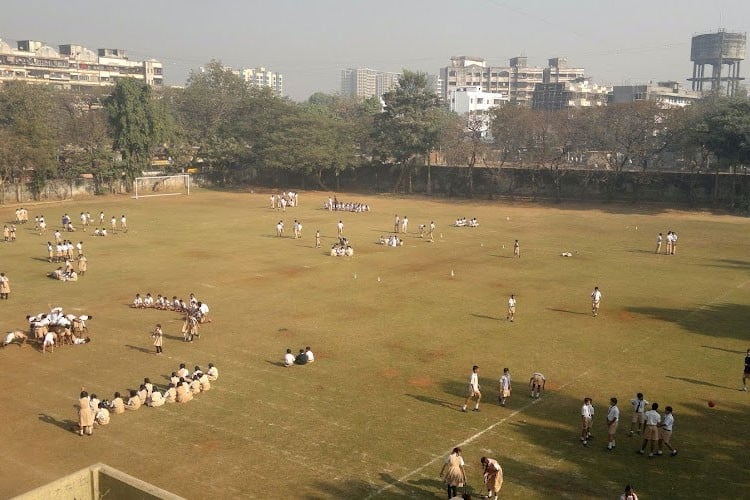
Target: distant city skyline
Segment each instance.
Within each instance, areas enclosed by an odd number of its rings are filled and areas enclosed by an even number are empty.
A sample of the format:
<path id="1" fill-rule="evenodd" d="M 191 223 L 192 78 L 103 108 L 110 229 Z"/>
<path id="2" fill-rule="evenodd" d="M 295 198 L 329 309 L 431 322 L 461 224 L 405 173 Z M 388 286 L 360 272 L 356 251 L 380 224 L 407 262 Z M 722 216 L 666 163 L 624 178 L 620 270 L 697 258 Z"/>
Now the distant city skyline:
<path id="1" fill-rule="evenodd" d="M 131 0 L 115 11 L 91 0 L 71 0 L 63 5 L 49 0 L 28 1 L 6 0 L 0 22 L 0 39 L 12 42 L 29 39 L 41 41 L 52 46 L 73 43 L 95 50 L 99 48 L 120 48 L 135 59 L 155 58 L 163 63 L 165 85 L 184 85 L 189 74 L 214 58 L 233 68 L 264 67 L 284 75 L 284 92 L 294 100 L 305 100 L 315 92 L 338 93 L 341 89 L 341 71 L 347 68 L 366 67 L 386 72 L 401 72 L 404 68 L 435 74 L 449 63 L 452 56 L 463 55 L 485 58 L 490 65 L 506 65 L 511 57 L 526 55 L 530 66 L 545 66 L 548 58 L 565 57 L 574 67 L 582 67 L 595 82 L 613 84 L 674 80 L 686 85 L 693 68 L 690 59 L 690 39 L 693 34 L 713 32 L 722 27 L 728 31 L 747 32 L 750 21 L 750 1 L 718 0 L 711 4 L 692 0 L 637 0 L 628 3 L 587 0 L 560 2 L 549 0 L 486 0 L 470 3 L 452 0 L 382 0 L 376 3 L 353 0 L 278 0 L 274 2 L 217 0 L 210 3 L 187 0 L 180 2 Z"/>

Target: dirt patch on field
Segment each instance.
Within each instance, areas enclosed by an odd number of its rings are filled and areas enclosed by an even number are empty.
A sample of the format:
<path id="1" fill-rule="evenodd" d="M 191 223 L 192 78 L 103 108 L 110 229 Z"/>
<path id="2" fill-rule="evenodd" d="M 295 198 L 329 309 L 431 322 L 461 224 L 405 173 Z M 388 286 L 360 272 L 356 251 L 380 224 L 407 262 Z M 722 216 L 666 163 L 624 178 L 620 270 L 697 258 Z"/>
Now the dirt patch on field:
<path id="1" fill-rule="evenodd" d="M 636 319 L 635 315 L 629 312 L 625 311 L 621 311 L 618 315 L 618 319 L 622 321 L 632 321 Z"/>
<path id="2" fill-rule="evenodd" d="M 414 387 L 423 388 L 433 387 L 435 385 L 435 381 L 432 378 L 424 376 L 425 377 L 416 377 L 409 380 L 409 384 Z"/>
<path id="3" fill-rule="evenodd" d="M 402 350 L 404 349 L 404 345 L 402 341 L 393 340 L 389 340 L 385 342 L 384 341 L 384 346 L 387 348 L 395 350 Z"/>
<path id="4" fill-rule="evenodd" d="M 200 443 L 196 443 L 196 447 L 200 448 L 201 450 L 210 451 L 221 449 L 222 447 L 220 442 L 215 440 L 210 440 L 212 441 L 207 441 Z"/>
<path id="5" fill-rule="evenodd" d="M 418 355 L 418 359 L 422 362 L 426 363 L 432 361 L 446 358 L 450 353 L 449 351 L 441 349 L 432 350 L 423 352 Z"/>
<path id="6" fill-rule="evenodd" d="M 391 379 L 392 379 L 400 375 L 400 371 L 397 370 L 392 368 L 387 368 L 381 372 L 381 374 L 384 378 Z"/>

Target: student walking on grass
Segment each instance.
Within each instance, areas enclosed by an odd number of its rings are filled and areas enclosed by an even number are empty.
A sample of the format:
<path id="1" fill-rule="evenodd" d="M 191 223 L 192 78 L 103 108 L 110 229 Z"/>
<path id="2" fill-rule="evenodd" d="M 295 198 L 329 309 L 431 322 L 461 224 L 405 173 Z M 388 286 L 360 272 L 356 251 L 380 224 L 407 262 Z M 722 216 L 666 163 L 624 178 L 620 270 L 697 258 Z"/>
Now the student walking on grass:
<path id="1" fill-rule="evenodd" d="M 478 375 L 479 366 L 474 365 L 470 376 L 469 383 L 469 392 L 466 400 L 462 407 L 461 412 L 467 412 L 467 406 L 472 399 L 476 397 L 476 403 L 473 411 L 479 411 L 479 404 L 482 396 L 480 390 Z"/>

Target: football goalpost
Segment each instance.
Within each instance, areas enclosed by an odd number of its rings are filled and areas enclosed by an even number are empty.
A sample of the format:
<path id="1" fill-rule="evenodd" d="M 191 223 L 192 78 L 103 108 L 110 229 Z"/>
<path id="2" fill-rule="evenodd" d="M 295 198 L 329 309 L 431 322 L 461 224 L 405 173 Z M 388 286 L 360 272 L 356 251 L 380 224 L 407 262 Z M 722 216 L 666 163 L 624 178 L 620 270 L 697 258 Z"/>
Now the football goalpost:
<path id="1" fill-rule="evenodd" d="M 176 174 L 172 175 L 136 177 L 134 181 L 134 194 L 133 198 L 137 199 L 147 197 L 164 196 L 168 196 L 184 194 L 190 195 L 190 174 Z"/>

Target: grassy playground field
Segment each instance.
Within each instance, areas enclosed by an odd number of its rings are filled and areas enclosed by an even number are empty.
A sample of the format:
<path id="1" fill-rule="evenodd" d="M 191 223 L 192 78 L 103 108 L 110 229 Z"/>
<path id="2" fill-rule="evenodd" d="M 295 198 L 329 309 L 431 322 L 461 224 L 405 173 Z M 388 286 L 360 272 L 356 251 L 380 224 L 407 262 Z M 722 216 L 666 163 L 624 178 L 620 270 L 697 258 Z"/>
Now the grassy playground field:
<path id="1" fill-rule="evenodd" d="M 13 496 L 100 461 L 187 498 L 441 498 L 446 494 L 437 473 L 451 447 L 462 446 L 471 490 L 481 492 L 480 456 L 496 457 L 505 470 L 504 498 L 616 498 L 630 482 L 642 498 L 737 498 L 748 489 L 749 393 L 739 392 L 743 357 L 750 344 L 750 220 L 726 215 L 628 206 L 548 206 L 479 201 L 455 201 L 340 194 L 338 200 L 370 203 L 370 213 L 326 212 L 321 207 L 329 193 L 301 192 L 301 206 L 282 213 L 269 209 L 268 194 L 198 192 L 190 195 L 136 200 L 120 197 L 28 206 L 32 223 L 18 228 L 18 242 L 0 244 L 0 269 L 12 280 L 11 300 L 0 302 L 1 332 L 27 327 L 25 317 L 61 305 L 67 312 L 92 314 L 90 345 L 60 347 L 51 355 L 13 345 L 0 350 L 2 373 L 0 498 Z M 162 386 L 180 362 L 204 367 L 214 361 L 221 373 L 212 390 L 190 402 L 118 415 L 88 438 L 71 432 L 81 385 L 101 398 L 136 387 L 146 377 Z M 34 215 L 44 214 L 52 230 L 66 211 L 77 224 L 80 211 L 128 217 L 129 233 L 96 238 L 80 231 L 63 235 L 84 243 L 90 270 L 76 283 L 63 283 L 44 276 L 58 266 L 45 261 L 47 239 L 32 231 Z M 676 457 L 647 458 L 636 454 L 641 439 L 628 437 L 631 398 L 641 390 L 651 402 L 674 406 Z M 202 327 L 200 339 L 190 344 L 181 342 L 179 314 L 128 308 L 136 292 L 186 297 L 191 291 L 210 306 L 213 322 Z M 479 365 L 484 397 L 480 412 L 460 413 L 472 364 Z M 619 397 L 622 416 L 616 451 L 607 452 L 605 418 L 609 397 Z M 582 397 L 595 399 L 594 438 L 587 449 L 578 441 Z M 411 221 L 403 248 L 377 246 L 378 237 L 392 231 L 394 213 Z M 327 256 L 341 218 L 356 253 L 353 258 Z M 280 367 L 284 351 L 310 345 L 318 360 L 310 366 Z M 514 392 L 506 408 L 497 404 L 497 382 L 504 366 L 512 370 Z M 654 255 L 656 233 L 678 232 L 677 256 Z M 538 401 L 530 398 L 525 384 L 537 369 L 547 376 L 547 390 Z M 165 327 L 164 356 L 154 356 L 150 333 L 157 321 Z M 604 294 L 600 316 L 591 317 L 589 295 L 596 284 Z M 436 222 L 435 243 L 417 237 L 418 224 Z M 505 322 L 505 303 L 512 292 L 518 299 L 516 322 Z M 451 228 L 458 216 L 478 217 L 480 228 Z M 303 239 L 291 238 L 294 218 L 304 222 Z M 0 207 L 0 220 L 12 222 L 15 207 Z M 284 238 L 274 237 L 278 219 L 287 224 Z M 513 239 L 520 239 L 522 258 L 512 258 Z M 314 249 L 315 229 L 321 230 L 323 249 Z"/>

